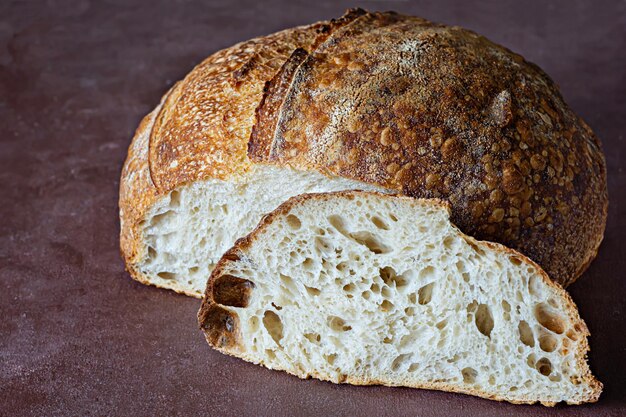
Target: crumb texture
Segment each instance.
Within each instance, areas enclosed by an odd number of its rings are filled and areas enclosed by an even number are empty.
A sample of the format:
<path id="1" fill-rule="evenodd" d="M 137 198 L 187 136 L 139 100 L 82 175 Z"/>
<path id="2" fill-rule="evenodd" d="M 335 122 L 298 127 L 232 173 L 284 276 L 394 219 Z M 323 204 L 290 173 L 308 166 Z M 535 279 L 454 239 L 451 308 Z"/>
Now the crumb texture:
<path id="1" fill-rule="evenodd" d="M 449 220 L 448 211 L 437 202 L 356 192 L 296 197 L 266 218 L 263 225 L 229 252 L 213 272 L 199 317 L 204 330 L 212 334 L 212 346 L 241 358 L 303 377 L 310 376 L 339 383 L 398 385 L 450 390 L 515 402 L 541 402 L 549 406 L 561 401 L 577 403 L 597 400 L 601 385 L 592 377 L 585 361 L 587 329 L 570 298 L 535 265 L 522 256 L 499 245 L 477 241 L 462 234 Z M 208 309 L 217 307 L 227 310 L 236 328 L 227 329 L 205 319 Z M 224 289 L 241 288 L 239 297 Z M 214 337 L 221 332 L 229 338 Z"/>
<path id="2" fill-rule="evenodd" d="M 224 252 L 234 244 L 236 239 L 250 233 L 265 213 L 269 212 L 290 197 L 301 193 L 330 191 L 350 189 L 373 189 L 374 187 L 346 179 L 328 178 L 314 172 L 299 172 L 285 168 L 258 166 L 243 176 L 226 181 L 218 180 L 199 181 L 178 188 L 168 193 L 152 207 L 140 227 L 144 256 L 137 264 L 137 269 L 152 283 L 162 287 L 177 289 L 199 296 L 204 292 L 207 277 Z"/>

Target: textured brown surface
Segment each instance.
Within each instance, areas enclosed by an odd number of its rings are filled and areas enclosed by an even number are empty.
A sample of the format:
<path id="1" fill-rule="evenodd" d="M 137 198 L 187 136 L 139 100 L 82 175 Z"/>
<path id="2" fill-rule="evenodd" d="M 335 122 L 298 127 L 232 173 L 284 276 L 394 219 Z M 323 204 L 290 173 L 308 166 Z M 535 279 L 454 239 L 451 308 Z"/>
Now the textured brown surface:
<path id="1" fill-rule="evenodd" d="M 296 2 L 129 2 L 33 2 L 0 2 L 0 244 L 0 313 L 0 415 L 190 415 L 201 413 L 216 415 L 420 415 L 424 416 L 573 415 L 619 416 L 626 414 L 625 312 L 626 228 L 625 118 L 626 98 L 626 4 L 617 1 L 595 6 L 590 2 L 479 2 L 366 2 L 361 5 L 371 9 L 392 9 L 475 30 L 542 66 L 560 86 L 565 99 L 602 140 L 606 154 L 611 203 L 606 234 L 597 259 L 570 290 L 591 332 L 590 366 L 606 388 L 597 404 L 574 407 L 513 406 L 456 394 L 393 388 L 337 386 L 314 380 L 305 381 L 277 372 L 273 372 L 215 352 L 207 346 L 195 320 L 200 301 L 131 282 L 119 256 L 117 212 L 118 178 L 130 138 L 140 119 L 154 107 L 164 91 L 212 52 L 243 40 L 289 27 L 338 16 L 355 3 L 320 1 L 315 8 Z"/>
<path id="2" fill-rule="evenodd" d="M 607 204 L 605 164 L 600 143 L 588 126 L 567 107 L 552 80 L 533 64 L 469 30 L 435 24 L 419 18 L 392 13 L 365 13 L 336 30 L 308 56 L 295 55 L 282 69 L 263 101 L 248 152 L 250 159 L 326 172 L 394 189 L 411 196 L 444 198 L 451 203 L 453 221 L 465 232 L 481 239 L 499 242 L 520 251 L 539 263 L 554 280 L 566 286 L 575 280 L 595 256 L 603 234 Z"/>

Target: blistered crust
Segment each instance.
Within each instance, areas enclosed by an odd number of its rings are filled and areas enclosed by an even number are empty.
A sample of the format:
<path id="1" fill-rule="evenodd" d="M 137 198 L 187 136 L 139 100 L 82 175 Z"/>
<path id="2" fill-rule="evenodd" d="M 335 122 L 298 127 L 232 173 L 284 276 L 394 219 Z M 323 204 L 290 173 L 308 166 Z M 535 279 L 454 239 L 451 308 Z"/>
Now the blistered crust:
<path id="1" fill-rule="evenodd" d="M 149 153 L 148 157 L 151 177 L 157 189 L 162 193 L 169 191 L 184 183 L 210 178 L 224 179 L 247 170 L 249 165 L 246 154 L 248 141 L 254 120 L 254 112 L 262 98 L 264 85 L 290 56 L 296 48 L 309 48 L 318 36 L 322 23 L 309 26 L 298 27 L 244 42 L 216 53 L 200 64 L 176 86 L 166 100 L 156 119 L 150 135 Z"/>
<path id="2" fill-rule="evenodd" d="M 463 231 L 480 239 L 496 241 L 519 250 L 540 264 L 557 281 L 566 286 L 575 280 L 594 258 L 603 236 L 607 211 L 606 169 L 600 143 L 588 126 L 567 107 L 556 86 L 546 74 L 520 56 L 466 29 L 434 24 L 422 19 L 390 13 L 365 13 L 337 29 L 308 56 L 289 61 L 274 78 L 281 87 L 268 91 L 257 114 L 257 126 L 249 144 L 249 156 L 253 161 L 311 169 L 383 186 L 413 197 L 442 198 L 452 203 L 452 219 Z M 264 103 L 282 103 L 266 109 Z"/>

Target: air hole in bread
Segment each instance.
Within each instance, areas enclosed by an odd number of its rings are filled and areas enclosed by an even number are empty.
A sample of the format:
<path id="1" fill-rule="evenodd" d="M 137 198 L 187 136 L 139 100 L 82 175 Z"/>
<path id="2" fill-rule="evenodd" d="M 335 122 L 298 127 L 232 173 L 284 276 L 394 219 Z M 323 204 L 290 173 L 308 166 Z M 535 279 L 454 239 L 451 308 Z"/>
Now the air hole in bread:
<path id="1" fill-rule="evenodd" d="M 255 287 L 254 283 L 248 280 L 229 274 L 223 274 L 215 279 L 213 283 L 212 292 L 213 298 L 215 302 L 223 305 L 237 307 L 247 307 L 253 290 Z"/>
<path id="2" fill-rule="evenodd" d="M 546 352 L 552 352 L 557 348 L 558 342 L 557 338 L 550 333 L 544 332 L 539 336 L 539 345 L 542 350 Z"/>
<path id="3" fill-rule="evenodd" d="M 520 339 L 524 345 L 531 347 L 535 347 L 535 341 L 534 337 L 533 332 L 529 325 L 526 321 L 523 320 L 519 322 L 518 328 Z"/>
<path id="4" fill-rule="evenodd" d="M 349 232 L 346 227 L 346 222 L 343 217 L 336 215 L 332 215 L 327 218 L 330 223 L 339 233 L 361 245 L 365 246 L 372 252 L 376 254 L 387 253 L 391 250 L 389 247 L 383 243 L 379 237 L 368 231 Z"/>
<path id="5" fill-rule="evenodd" d="M 409 303 L 414 304 L 418 303 L 417 302 L 417 297 L 416 293 L 413 293 L 409 294 L 407 298 L 408 298 Z"/>
<path id="6" fill-rule="evenodd" d="M 352 327 L 346 324 L 344 320 L 344 319 L 341 318 L 336 316 L 329 316 L 327 320 L 327 323 L 330 328 L 334 331 L 339 332 L 343 332 L 348 331 L 352 329 Z"/>
<path id="7" fill-rule="evenodd" d="M 408 354 L 401 354 L 396 357 L 392 363 L 391 366 L 392 371 L 398 371 L 399 369 L 404 367 L 410 360 L 412 355 L 407 353 Z"/>
<path id="8" fill-rule="evenodd" d="M 392 293 L 390 287 L 386 286 L 383 286 L 381 292 L 382 297 L 386 299 L 390 298 L 392 297 Z"/>
<path id="9" fill-rule="evenodd" d="M 389 225 L 381 218 L 377 216 L 372 216 L 371 220 L 374 225 L 378 228 L 384 230 L 389 230 Z"/>
<path id="10" fill-rule="evenodd" d="M 263 319 L 263 324 L 269 334 L 272 338 L 276 344 L 280 345 L 280 341 L 282 340 L 283 336 L 283 327 L 282 322 L 279 316 L 274 312 L 270 310 L 266 310 L 264 314 Z"/>
<path id="11" fill-rule="evenodd" d="M 318 296 L 321 292 L 321 290 L 317 288 L 304 285 L 307 292 L 310 296 Z"/>
<path id="12" fill-rule="evenodd" d="M 279 274 L 280 279 L 283 285 L 283 288 L 292 295 L 294 295 L 298 293 L 296 286 L 292 278 L 289 276 L 283 274 Z"/>
<path id="13" fill-rule="evenodd" d="M 317 236 L 314 241 L 315 248 L 322 254 L 327 254 L 334 250 L 329 240 L 325 238 L 318 236 Z"/>
<path id="14" fill-rule="evenodd" d="M 169 202 L 170 207 L 175 208 L 179 208 L 181 199 L 180 195 L 180 191 L 176 190 L 172 190 L 170 194 L 170 204 Z"/>
<path id="15" fill-rule="evenodd" d="M 390 248 L 381 241 L 378 237 L 371 233 L 366 231 L 351 233 L 351 237 L 358 243 L 367 247 L 372 253 L 379 254 L 386 253 L 390 252 Z"/>
<path id="16" fill-rule="evenodd" d="M 177 274 L 170 272 L 160 272 L 156 275 L 159 277 L 163 279 L 170 280 L 175 280 L 177 276 Z"/>
<path id="17" fill-rule="evenodd" d="M 562 379 L 560 374 L 557 374 L 553 373 L 549 375 L 549 377 L 550 381 L 554 382 L 558 382 Z"/>
<path id="18" fill-rule="evenodd" d="M 314 269 L 315 264 L 314 260 L 308 257 L 302 262 L 302 264 L 303 268 L 308 271 L 310 271 Z"/>
<path id="19" fill-rule="evenodd" d="M 304 336 L 308 341 L 314 344 L 319 344 L 320 340 L 321 342 L 321 338 L 320 334 L 316 333 L 305 333 Z"/>
<path id="20" fill-rule="evenodd" d="M 433 293 L 433 289 L 436 282 L 432 282 L 422 287 L 418 290 L 418 303 L 421 305 L 425 305 L 431 302 Z"/>
<path id="21" fill-rule="evenodd" d="M 265 355 L 269 358 L 268 359 L 272 361 L 276 359 L 276 356 L 274 351 L 270 349 L 266 349 L 265 351 Z"/>
<path id="22" fill-rule="evenodd" d="M 467 367 L 462 369 L 461 373 L 463 378 L 463 382 L 465 383 L 472 384 L 476 382 L 476 378 L 478 374 L 478 373 L 475 369 L 470 367 Z"/>
<path id="23" fill-rule="evenodd" d="M 528 283 L 528 288 L 531 295 L 538 296 L 541 294 L 541 284 L 538 279 L 535 275 L 531 275 L 529 278 Z"/>
<path id="24" fill-rule="evenodd" d="M 503 313 L 503 317 L 506 321 L 510 321 L 511 317 L 510 316 L 511 307 L 509 303 L 505 300 L 502 300 L 501 305 L 502 303 Z"/>
<path id="25" fill-rule="evenodd" d="M 435 275 L 435 271 L 434 267 L 430 266 L 424 267 L 426 268 L 421 269 L 418 275 L 418 280 L 423 281 L 429 280 L 429 278 L 434 276 Z"/>
<path id="26" fill-rule="evenodd" d="M 337 355 L 335 354 L 332 354 L 328 355 L 323 355 L 324 358 L 329 365 L 333 365 L 337 357 Z"/>
<path id="27" fill-rule="evenodd" d="M 401 288 L 406 286 L 407 282 L 406 278 L 402 275 L 398 275 L 396 271 L 392 267 L 388 266 L 380 269 L 379 272 L 380 276 L 385 284 L 389 286 L 395 286 L 395 288 Z"/>
<path id="28" fill-rule="evenodd" d="M 466 241 L 472 249 L 476 255 L 480 257 L 485 255 L 485 252 L 470 238 L 465 238 Z"/>
<path id="29" fill-rule="evenodd" d="M 169 217 L 174 216 L 175 212 L 168 210 L 163 213 L 153 216 L 150 222 L 151 226 L 157 228 L 161 227 L 163 223 L 169 223 Z"/>
<path id="30" fill-rule="evenodd" d="M 565 329 L 565 324 L 563 320 L 555 311 L 550 308 L 548 304 L 544 303 L 540 303 L 535 306 L 535 317 L 540 324 L 545 328 L 555 333 L 560 334 L 564 333 Z"/>
<path id="31" fill-rule="evenodd" d="M 299 218 L 293 214 L 289 214 L 286 218 L 286 222 L 290 229 L 295 230 L 297 230 L 301 228 L 302 224 Z"/>
<path id="32" fill-rule="evenodd" d="M 345 228 L 345 222 L 342 216 L 336 215 L 332 215 L 328 217 L 328 219 L 329 223 L 339 232 L 344 235 L 347 235 L 347 232 Z"/>
<path id="33" fill-rule="evenodd" d="M 256 332 L 258 330 L 259 320 L 257 316 L 251 316 L 249 322 L 250 329 L 252 332 Z"/>
<path id="34" fill-rule="evenodd" d="M 394 305 L 389 300 L 385 300 L 381 303 L 380 308 L 384 311 L 388 311 L 392 310 Z"/>
<path id="35" fill-rule="evenodd" d="M 356 288 L 356 286 L 352 283 L 350 283 L 343 286 L 342 289 L 345 292 L 354 292 Z"/>
<path id="36" fill-rule="evenodd" d="M 578 334 L 572 329 L 568 329 L 566 335 L 567 337 L 573 341 L 576 341 L 578 338 Z"/>
<path id="37" fill-rule="evenodd" d="M 549 376 L 551 374 L 552 370 L 552 365 L 550 360 L 544 357 L 540 359 L 535 363 L 535 367 L 539 372 L 540 373 L 545 376 Z"/>
<path id="38" fill-rule="evenodd" d="M 475 322 L 476 326 L 481 333 L 486 336 L 489 337 L 494 326 L 494 322 L 492 314 L 490 309 L 488 305 L 484 304 L 479 304 L 475 314 Z"/>

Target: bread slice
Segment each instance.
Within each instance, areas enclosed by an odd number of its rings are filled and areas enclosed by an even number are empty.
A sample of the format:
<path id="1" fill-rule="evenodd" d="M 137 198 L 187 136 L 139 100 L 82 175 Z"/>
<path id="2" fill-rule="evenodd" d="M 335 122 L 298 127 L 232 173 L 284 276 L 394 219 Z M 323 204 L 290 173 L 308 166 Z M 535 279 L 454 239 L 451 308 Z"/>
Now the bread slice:
<path id="1" fill-rule="evenodd" d="M 313 377 L 338 383 L 375 384 L 446 390 L 517 403 L 540 403 L 550 406 L 562 401 L 573 404 L 597 401 L 603 387 L 592 375 L 586 362 L 588 330 L 569 295 L 534 263 L 522 255 L 499 244 L 478 241 L 461 233 L 449 220 L 449 207 L 438 200 L 420 200 L 368 192 L 340 192 L 296 196 L 265 217 L 253 233 L 237 241 L 218 263 L 209 280 L 198 320 L 209 344 L 219 351 L 304 378 Z"/>

